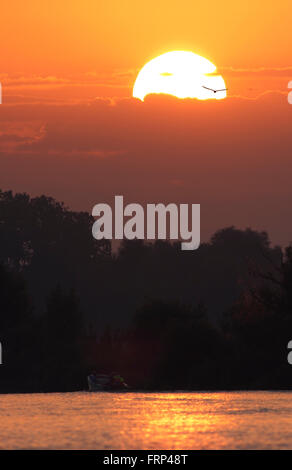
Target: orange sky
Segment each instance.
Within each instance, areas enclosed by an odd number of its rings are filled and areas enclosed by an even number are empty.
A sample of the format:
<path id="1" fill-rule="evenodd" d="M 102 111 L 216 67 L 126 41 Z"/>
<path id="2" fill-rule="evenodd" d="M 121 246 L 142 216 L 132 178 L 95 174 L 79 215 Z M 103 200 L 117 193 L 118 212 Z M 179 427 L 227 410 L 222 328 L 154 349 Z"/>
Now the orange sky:
<path id="1" fill-rule="evenodd" d="M 139 68 L 149 59 L 168 50 L 177 49 L 192 50 L 207 57 L 218 65 L 249 68 L 263 66 L 286 67 L 291 57 L 291 0 L 268 1 L 258 0 L 240 2 L 232 0 L 210 1 L 189 1 L 149 0 L 145 1 L 127 0 L 30 0 L 11 0 L 1 3 L 1 67 L 3 72 L 33 74 L 59 74 L 84 73 L 90 71 L 107 71 Z"/>
<path id="2" fill-rule="evenodd" d="M 232 0 L 188 1 L 150 0 L 146 1 L 124 0 L 26 0 L 12 0 L 1 4 L 1 26 L 0 30 L 1 60 L 0 78 L 5 72 L 10 76 L 72 78 L 87 83 L 88 75 L 94 78 L 101 96 L 129 96 L 137 72 L 148 60 L 169 50 L 189 50 L 204 56 L 213 62 L 231 78 L 232 91 L 237 93 L 242 86 L 247 89 L 256 82 L 256 88 L 282 88 L 287 80 L 276 80 L 270 76 L 282 73 L 277 69 L 292 66 L 291 51 L 291 0 L 269 1 L 259 0 L 240 2 Z M 238 77 L 245 73 L 245 78 L 261 67 L 267 70 L 243 83 L 238 86 Z M 232 73 L 228 72 L 230 66 L 234 69 Z"/>
<path id="3" fill-rule="evenodd" d="M 274 242 L 287 243 L 292 239 L 292 224 L 290 215 L 291 187 L 292 108 L 287 101 L 287 84 L 292 78 L 292 56 L 291 0 L 269 1 L 176 1 L 66 0 L 35 1 L 11 0 L 1 4 L 0 41 L 1 45 L 0 80 L 3 86 L 3 103 L 0 107 L 0 188 L 28 192 L 33 195 L 45 193 L 64 201 L 72 207 L 90 211 L 94 204 L 121 192 L 132 202 L 154 202 L 165 201 L 202 203 L 202 234 L 208 236 L 218 228 L 233 224 L 269 231 Z M 133 84 L 140 68 L 150 59 L 169 50 L 190 50 L 211 60 L 225 79 L 229 95 L 224 103 L 170 100 L 150 97 L 143 104 L 131 98 Z"/>

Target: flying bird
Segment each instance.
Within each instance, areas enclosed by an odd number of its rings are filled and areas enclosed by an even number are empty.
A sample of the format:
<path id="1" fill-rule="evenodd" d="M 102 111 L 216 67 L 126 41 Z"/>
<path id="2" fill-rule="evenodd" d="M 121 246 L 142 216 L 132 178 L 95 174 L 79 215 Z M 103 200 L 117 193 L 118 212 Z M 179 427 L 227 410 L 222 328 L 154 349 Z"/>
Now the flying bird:
<path id="1" fill-rule="evenodd" d="M 201 86 L 204 88 L 215 93 L 222 91 L 227 91 L 227 88 L 223 89 L 215 90 L 211 88 L 205 87 L 207 86 Z"/>

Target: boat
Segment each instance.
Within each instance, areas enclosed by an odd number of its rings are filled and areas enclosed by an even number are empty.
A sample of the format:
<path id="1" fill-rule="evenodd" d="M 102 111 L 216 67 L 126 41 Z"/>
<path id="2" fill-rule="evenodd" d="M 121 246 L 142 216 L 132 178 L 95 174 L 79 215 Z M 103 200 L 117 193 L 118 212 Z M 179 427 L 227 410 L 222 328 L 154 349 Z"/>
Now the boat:
<path id="1" fill-rule="evenodd" d="M 90 392 L 111 391 L 124 391 L 128 390 L 128 386 L 120 375 L 116 374 L 107 375 L 105 374 L 100 374 L 92 373 L 87 377 L 88 387 Z"/>

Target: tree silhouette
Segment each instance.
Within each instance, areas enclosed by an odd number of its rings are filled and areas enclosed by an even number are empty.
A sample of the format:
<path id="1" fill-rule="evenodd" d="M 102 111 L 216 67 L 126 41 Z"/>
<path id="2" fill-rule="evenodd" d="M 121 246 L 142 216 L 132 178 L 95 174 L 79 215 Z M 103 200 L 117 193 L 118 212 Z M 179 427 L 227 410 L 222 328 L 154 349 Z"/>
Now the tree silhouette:
<path id="1" fill-rule="evenodd" d="M 93 219 L 88 213 L 72 211 L 50 197 L 31 198 L 27 195 L 0 191 L 0 340 L 3 346 L 4 365 L 0 369 L 0 391 L 60 391 L 80 389 L 86 387 L 86 376 L 93 367 L 106 374 L 115 370 L 124 375 L 133 387 L 152 389 L 167 389 L 266 388 L 291 386 L 291 372 L 287 360 L 287 345 L 292 329 L 292 246 L 283 251 L 278 247 L 271 247 L 267 234 L 248 229 L 242 231 L 231 226 L 217 231 L 208 243 L 202 243 L 199 249 L 192 252 L 183 252 L 179 244 L 160 240 L 149 243 L 140 240 L 122 241 L 117 251 L 112 254 L 110 241 L 96 241 L 91 234 Z"/>

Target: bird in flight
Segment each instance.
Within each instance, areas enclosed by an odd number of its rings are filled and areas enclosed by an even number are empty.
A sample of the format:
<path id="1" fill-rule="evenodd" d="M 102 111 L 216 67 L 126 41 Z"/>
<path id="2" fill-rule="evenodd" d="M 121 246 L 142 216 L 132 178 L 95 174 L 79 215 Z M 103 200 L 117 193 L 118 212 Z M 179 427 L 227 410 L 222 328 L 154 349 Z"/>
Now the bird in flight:
<path id="1" fill-rule="evenodd" d="M 222 91 L 227 91 L 227 88 L 223 89 L 215 90 L 211 88 L 205 87 L 207 86 L 201 86 L 204 88 L 215 93 Z"/>

